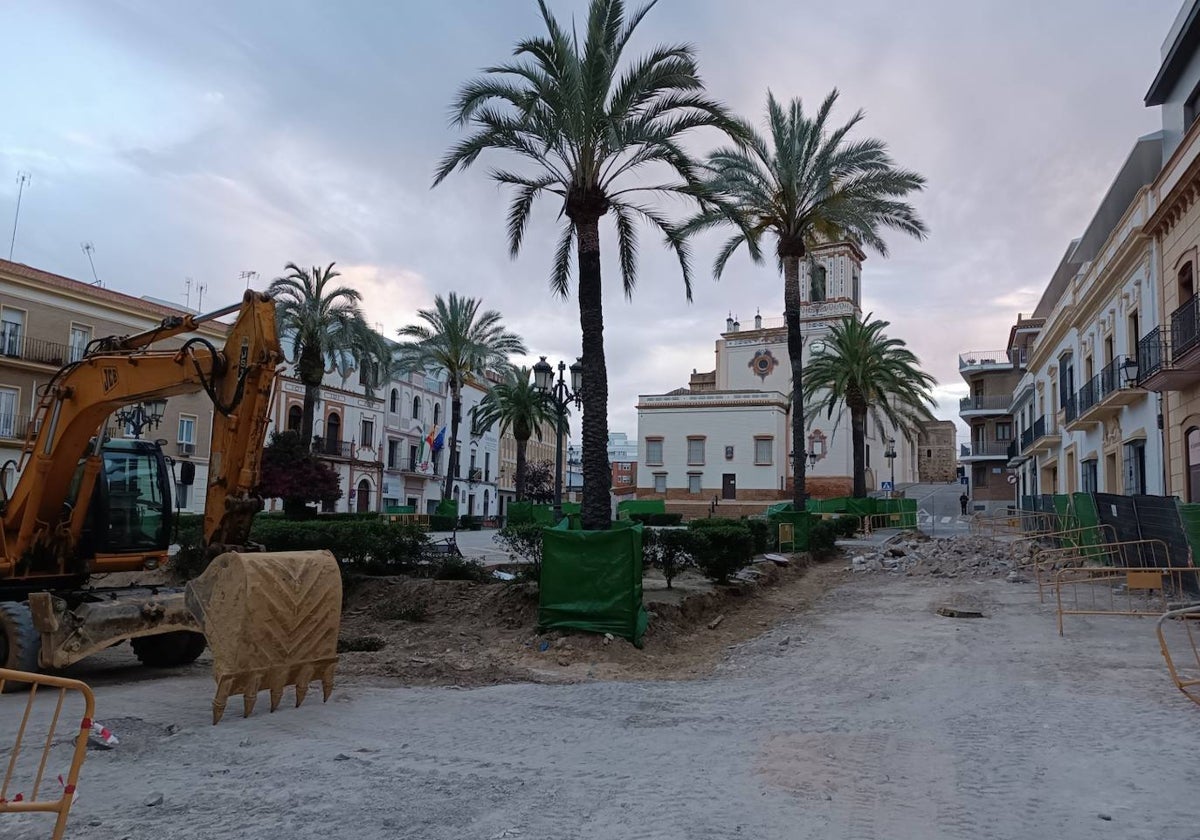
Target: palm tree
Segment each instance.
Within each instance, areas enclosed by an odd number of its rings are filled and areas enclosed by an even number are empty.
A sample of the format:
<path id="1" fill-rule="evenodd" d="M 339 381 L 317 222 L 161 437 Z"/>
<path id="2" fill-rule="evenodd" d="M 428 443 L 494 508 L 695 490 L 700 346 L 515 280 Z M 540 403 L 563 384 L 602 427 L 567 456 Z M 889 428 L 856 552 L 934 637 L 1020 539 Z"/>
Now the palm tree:
<path id="1" fill-rule="evenodd" d="M 378 373 L 386 366 L 391 354 L 381 336 L 368 326 L 361 308 L 361 295 L 356 289 L 332 283 L 339 275 L 332 261 L 328 266 L 303 269 L 290 261 L 285 267 L 286 274 L 273 280 L 267 290 L 276 299 L 279 330 L 286 341 L 289 337 L 297 374 L 305 389 L 300 437 L 305 449 L 311 444 L 316 404 L 325 372 L 337 369 L 344 372 L 348 369 L 365 366 Z M 367 377 L 369 394 L 375 378 Z"/>
<path id="2" fill-rule="evenodd" d="M 729 223 L 738 229 L 717 253 L 713 274 L 720 277 L 730 257 L 744 244 L 754 263 L 762 262 L 761 241 L 765 233 L 774 237 L 778 267 L 784 278 L 785 320 L 793 386 L 793 404 L 798 404 L 803 376 L 803 338 L 800 325 L 800 265 L 817 245 L 849 240 L 886 255 L 887 247 L 880 234 L 881 228 L 892 228 L 922 239 L 927 229 L 904 197 L 923 188 L 925 181 L 919 174 L 896 167 L 883 142 L 875 139 L 849 140 L 847 136 L 863 117 L 861 110 L 841 127 L 831 128 L 828 119 L 839 94 L 836 89 L 829 94 L 813 117 L 805 113 L 798 98 L 785 108 L 768 92 L 767 119 L 770 135 L 766 138 L 751 129 L 746 146 L 718 150 L 708 157 L 708 189 L 722 200 L 703 209 L 687 226 L 686 234 Z M 794 502 L 799 509 L 806 501 L 803 411 L 792 411 Z"/>
<path id="3" fill-rule="evenodd" d="M 715 127 L 737 137 L 741 127 L 719 103 L 704 94 L 692 46 L 661 44 L 642 57 L 622 62 L 630 38 L 654 1 L 626 16 L 623 0 L 591 0 L 583 43 L 548 11 L 544 0 L 538 0 L 546 35 L 522 40 L 514 47 L 514 59 L 485 69 L 482 76 L 463 85 L 452 107 L 455 124 L 475 130 L 446 153 L 436 170 L 435 186 L 456 169 L 466 169 L 486 150 L 507 151 L 527 165 L 522 171 L 491 170 L 491 178 L 516 190 L 507 218 L 510 256 L 518 255 L 535 198 L 548 194 L 558 197 L 561 228 L 550 279 L 553 292 L 568 297 L 574 249 L 578 262 L 578 300 L 582 338 L 583 527 L 605 529 L 610 523 L 610 474 L 607 461 L 607 374 L 604 347 L 599 220 L 612 212 L 624 292 L 629 298 L 636 284 L 639 219 L 661 232 L 679 259 L 687 297 L 692 298 L 688 247 L 677 226 L 644 199 L 666 195 L 701 196 L 700 168 L 680 144 L 682 136 L 694 128 Z M 646 184 L 636 179 L 647 167 L 672 175 Z"/>
<path id="4" fill-rule="evenodd" d="M 499 422 L 501 435 L 511 429 L 516 445 L 516 464 L 515 489 L 517 501 L 525 501 L 525 488 L 526 450 L 529 439 L 534 435 L 541 441 L 543 425 L 557 423 L 557 413 L 548 393 L 537 388 L 531 380 L 532 368 L 520 367 L 507 373 L 503 382 L 494 384 L 481 402 L 476 417 L 480 427 L 486 429 Z"/>
<path id="5" fill-rule="evenodd" d="M 803 377 L 803 399 L 809 419 L 824 409 L 830 418 L 844 401 L 851 418 L 853 469 L 853 496 L 866 496 L 865 467 L 865 434 L 868 415 L 881 427 L 884 421 L 914 437 L 920 421 L 932 419 L 930 407 L 936 404 L 930 390 L 936 383 L 934 378 L 920 369 L 917 357 L 909 351 L 902 340 L 889 338 L 884 333 L 890 322 L 870 319 L 870 313 L 863 319 L 850 317 L 833 326 L 828 336 L 822 339 L 823 349 L 812 356 Z"/>
<path id="6" fill-rule="evenodd" d="M 462 417 L 462 389 L 469 381 L 484 382 L 487 370 L 503 372 L 509 368 L 509 355 L 528 353 L 521 338 L 503 327 L 500 313 L 493 310 L 480 311 L 478 300 L 451 292 L 447 298 L 436 296 L 433 308 L 419 310 L 416 316 L 424 322 L 403 327 L 398 331 L 402 341 L 395 352 L 400 369 L 412 371 L 443 371 L 447 377 L 451 393 L 451 416 L 449 454 L 443 499 L 450 499 L 457 466 L 459 428 Z"/>

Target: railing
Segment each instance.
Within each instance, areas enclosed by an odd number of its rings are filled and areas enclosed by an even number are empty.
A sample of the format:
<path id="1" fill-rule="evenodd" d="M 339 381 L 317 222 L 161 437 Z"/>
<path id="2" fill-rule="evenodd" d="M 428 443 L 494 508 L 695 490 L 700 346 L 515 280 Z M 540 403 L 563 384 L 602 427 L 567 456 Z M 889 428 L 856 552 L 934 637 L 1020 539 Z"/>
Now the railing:
<path id="1" fill-rule="evenodd" d="M 1171 358 L 1174 363 L 1200 342 L 1200 296 L 1194 296 L 1172 313 L 1170 317 L 1171 331 Z"/>
<path id="2" fill-rule="evenodd" d="M 1161 369 L 1168 354 L 1168 349 L 1162 335 L 1161 327 L 1156 327 L 1138 342 L 1137 355 L 1139 381 L 1143 380 Z"/>
<path id="3" fill-rule="evenodd" d="M 1097 401 L 1102 400 L 1115 391 L 1125 387 L 1123 376 L 1128 356 L 1117 356 L 1107 365 L 1101 371 L 1099 375 L 1099 390 Z"/>
<path id="4" fill-rule="evenodd" d="M 27 436 L 28 429 L 31 418 L 23 415 L 9 414 L 0 414 L 0 438 L 7 439 L 24 440 Z"/>
<path id="5" fill-rule="evenodd" d="M 972 442 L 961 457 L 1002 457 L 1007 455 L 1008 449 L 1008 441 L 987 441 L 983 442 Z"/>
<path id="6" fill-rule="evenodd" d="M 967 351 L 959 355 L 959 368 L 987 365 L 1012 365 L 1008 350 L 980 350 L 978 351 Z"/>
<path id="7" fill-rule="evenodd" d="M 1063 405 L 1065 420 L 1068 424 L 1075 420 L 1077 416 L 1079 399 L 1077 395 L 1073 394 L 1064 399 Z"/>
<path id="8" fill-rule="evenodd" d="M 336 457 L 349 459 L 353 457 L 354 445 L 351 441 L 330 440 L 314 438 L 312 444 L 312 451 L 317 454 L 332 457 Z"/>
<path id="9" fill-rule="evenodd" d="M 0 334 L 0 356 L 9 358 L 61 367 L 71 358 L 71 350 L 68 345 L 29 337 L 19 330 L 2 330 Z"/>
<path id="10" fill-rule="evenodd" d="M 1007 451 L 1007 457 L 1011 460 L 1018 457 L 1020 452 L 1018 441 L 1015 439 L 1011 441 L 1010 440 Z"/>
<path id="11" fill-rule="evenodd" d="M 404 471 L 426 475 L 438 475 L 438 467 L 436 462 L 428 461 L 422 461 L 418 458 L 410 458 L 401 462 L 399 468 Z M 427 467 L 423 469 L 423 464 Z"/>
<path id="12" fill-rule="evenodd" d="M 1080 415 L 1085 413 L 1093 407 L 1101 398 L 1101 389 L 1100 376 L 1097 374 L 1080 388 L 1076 398 L 1078 411 Z M 1068 423 L 1069 421 L 1074 418 L 1068 418 Z"/>
<path id="13" fill-rule="evenodd" d="M 960 413 L 965 411 L 982 410 L 992 411 L 997 410 L 1006 412 L 1012 401 L 1011 395 L 979 395 L 960 398 Z"/>
<path id="14" fill-rule="evenodd" d="M 1028 449 L 1032 444 L 1034 440 L 1034 428 L 1031 427 L 1024 430 L 1021 435 L 1020 444 L 1021 451 Z"/>
<path id="15" fill-rule="evenodd" d="M 1044 416 L 1037 419 L 1034 423 L 1032 429 L 1032 436 L 1031 443 L 1045 436 L 1046 432 L 1046 419 Z"/>

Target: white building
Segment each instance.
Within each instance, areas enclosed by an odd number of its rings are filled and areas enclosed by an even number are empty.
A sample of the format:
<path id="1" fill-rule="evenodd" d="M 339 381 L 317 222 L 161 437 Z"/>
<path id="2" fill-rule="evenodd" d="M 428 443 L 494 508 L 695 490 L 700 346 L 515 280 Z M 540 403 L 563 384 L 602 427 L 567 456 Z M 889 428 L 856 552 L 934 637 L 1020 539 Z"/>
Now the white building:
<path id="1" fill-rule="evenodd" d="M 638 444 L 636 438 L 632 439 L 624 432 L 610 432 L 608 436 L 608 456 L 610 463 L 625 461 L 636 462 L 638 455 Z"/>
<path id="2" fill-rule="evenodd" d="M 753 329 L 744 330 L 732 316 L 727 320 L 726 329 L 716 343 L 716 370 L 693 374 L 689 386 L 664 394 L 639 396 L 639 444 L 637 477 L 638 497 L 661 497 L 671 501 L 703 505 L 715 500 L 759 503 L 789 497 L 792 480 L 789 399 L 791 376 L 784 320 L 755 317 Z M 833 325 L 850 315 L 861 315 L 860 304 L 862 251 L 849 243 L 818 248 L 813 254 L 816 270 L 802 262 L 802 327 L 806 362 Z M 829 419 L 822 414 L 809 423 L 803 448 L 816 456 L 806 473 L 806 491 L 821 498 L 851 494 L 853 474 L 850 417 L 844 408 Z M 876 491 L 894 473 L 897 486 L 916 481 L 916 446 L 903 432 L 867 422 L 867 489 Z M 894 466 L 883 457 L 890 438 L 896 440 Z"/>
<path id="3" fill-rule="evenodd" d="M 452 498 L 457 501 L 459 514 L 491 518 L 499 515 L 498 495 L 500 479 L 499 434 L 498 423 L 484 429 L 476 422 L 474 413 L 488 391 L 482 384 L 468 383 L 462 390 L 462 421 L 460 425 L 458 468 L 453 485 Z M 447 432 L 447 451 L 450 445 Z"/>
<path id="4" fill-rule="evenodd" d="M 400 506 L 413 507 L 417 513 L 432 513 L 440 500 L 447 456 L 445 447 L 435 455 L 429 442 L 430 436 L 436 438 L 438 431 L 448 424 L 448 388 L 443 377 L 421 373 L 397 375 L 385 385 L 386 407 L 384 434 L 382 503 L 384 510 Z"/>

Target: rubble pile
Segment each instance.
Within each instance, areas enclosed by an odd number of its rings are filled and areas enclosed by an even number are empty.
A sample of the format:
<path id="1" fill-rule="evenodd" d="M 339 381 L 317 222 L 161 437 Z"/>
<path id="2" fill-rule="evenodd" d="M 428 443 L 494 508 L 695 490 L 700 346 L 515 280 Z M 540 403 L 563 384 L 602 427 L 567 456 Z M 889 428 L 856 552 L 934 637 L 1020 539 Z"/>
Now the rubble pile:
<path id="1" fill-rule="evenodd" d="M 1033 550 L 1032 544 L 1014 561 L 1012 543 L 976 536 L 957 536 L 949 538 L 933 539 L 924 536 L 902 535 L 890 540 L 878 549 L 853 555 L 849 570 L 856 572 L 886 572 L 901 573 L 912 576 L 955 577 L 992 577 L 1007 575 L 1010 580 L 1019 580 L 1021 576 L 1014 565 L 1020 565 Z"/>

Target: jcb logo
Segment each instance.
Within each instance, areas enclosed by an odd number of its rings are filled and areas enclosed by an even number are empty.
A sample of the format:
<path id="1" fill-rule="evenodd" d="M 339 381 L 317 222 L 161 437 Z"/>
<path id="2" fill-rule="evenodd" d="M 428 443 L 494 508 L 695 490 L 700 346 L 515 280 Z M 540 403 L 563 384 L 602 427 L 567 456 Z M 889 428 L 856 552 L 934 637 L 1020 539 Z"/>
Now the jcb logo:
<path id="1" fill-rule="evenodd" d="M 118 378 L 118 373 L 116 367 L 106 367 L 102 369 L 103 383 L 103 392 L 107 393 L 117 386 Z"/>

